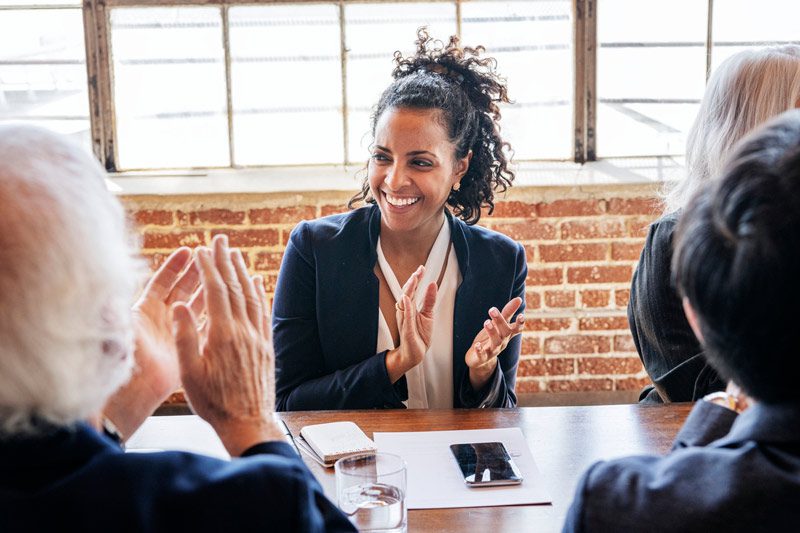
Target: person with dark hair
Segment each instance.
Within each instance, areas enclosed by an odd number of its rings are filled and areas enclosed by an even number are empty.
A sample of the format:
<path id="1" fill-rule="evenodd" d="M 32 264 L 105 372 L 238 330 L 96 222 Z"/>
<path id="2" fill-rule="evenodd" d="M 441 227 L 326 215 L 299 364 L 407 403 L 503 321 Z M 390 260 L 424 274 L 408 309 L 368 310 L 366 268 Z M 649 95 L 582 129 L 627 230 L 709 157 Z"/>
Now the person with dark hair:
<path id="1" fill-rule="evenodd" d="M 800 111 L 788 111 L 739 144 L 721 178 L 704 186 L 691 200 L 678 224 L 672 268 L 689 324 L 701 342 L 710 364 L 728 383 L 726 392 L 714 392 L 696 404 L 677 437 L 671 453 L 665 457 L 631 457 L 593 465 L 580 482 L 564 531 L 796 531 L 800 518 L 800 391 L 795 380 L 800 370 L 800 332 L 795 325 L 795 310 L 800 293 Z"/>
<path id="2" fill-rule="evenodd" d="M 499 102 L 509 102 L 504 81 L 495 74 L 494 59 L 480 57 L 484 49 L 461 47 L 455 36 L 445 45 L 430 38 L 424 29 L 419 29 L 416 54 L 407 58 L 397 51 L 393 82 L 383 93 L 372 115 L 373 144 L 363 188 L 348 204 L 367 203 L 349 212 L 299 224 L 292 233 L 283 258 L 275 294 L 273 323 L 276 358 L 276 404 L 279 410 L 390 408 L 513 407 L 516 403 L 514 388 L 523 324 L 526 253 L 521 245 L 502 235 L 474 225 L 485 207 L 491 214 L 495 191 L 505 191 L 515 176 L 508 166 L 508 146 L 499 135 Z"/>
<path id="3" fill-rule="evenodd" d="M 671 280 L 670 267 L 676 223 L 693 193 L 704 183 L 717 178 L 733 147 L 745 134 L 779 114 L 800 104 L 800 45 L 790 44 L 741 51 L 722 62 L 710 77 L 698 114 L 688 136 L 686 151 L 686 178 L 673 185 L 663 199 L 665 213 L 650 226 L 637 268 L 633 276 L 628 309 L 628 319 L 636 349 L 653 384 L 644 390 L 640 399 L 648 403 L 696 401 L 711 392 L 723 390 L 726 384 L 711 366 L 684 315 L 679 295 Z"/>

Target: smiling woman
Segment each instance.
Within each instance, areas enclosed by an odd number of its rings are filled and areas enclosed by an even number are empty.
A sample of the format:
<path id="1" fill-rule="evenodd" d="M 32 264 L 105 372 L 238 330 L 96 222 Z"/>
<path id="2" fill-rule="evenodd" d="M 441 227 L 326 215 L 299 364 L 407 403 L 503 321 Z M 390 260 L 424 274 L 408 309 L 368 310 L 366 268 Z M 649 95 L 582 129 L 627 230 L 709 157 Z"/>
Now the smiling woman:
<path id="1" fill-rule="evenodd" d="M 273 326 L 276 357 L 276 394 L 279 409 L 513 407 L 516 403 L 514 387 L 523 322 L 526 257 L 522 246 L 501 235 L 475 225 L 485 207 L 491 213 L 495 190 L 506 190 L 515 176 L 507 168 L 508 145 L 500 138 L 498 102 L 508 102 L 506 87 L 494 71 L 494 59 L 481 57 L 482 48 L 462 48 L 453 36 L 446 46 L 419 30 L 416 55 L 406 58 L 397 52 L 393 83 L 383 92 L 372 117 L 373 140 L 367 178 L 350 205 L 363 201 L 367 206 L 296 226 L 286 249 L 275 293 Z"/>

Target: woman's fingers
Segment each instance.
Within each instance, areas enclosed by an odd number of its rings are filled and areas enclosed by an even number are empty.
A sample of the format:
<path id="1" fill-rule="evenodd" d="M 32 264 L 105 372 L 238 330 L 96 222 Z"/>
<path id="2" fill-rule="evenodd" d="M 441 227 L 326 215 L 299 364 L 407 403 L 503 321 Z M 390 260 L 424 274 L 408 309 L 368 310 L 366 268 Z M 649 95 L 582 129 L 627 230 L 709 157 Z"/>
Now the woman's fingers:
<path id="1" fill-rule="evenodd" d="M 173 321 L 173 329 L 180 368 L 182 376 L 189 376 L 195 373 L 200 362 L 199 355 L 199 343 L 197 327 L 191 310 L 186 304 L 178 303 L 173 305 L 172 311 Z"/>
<path id="2" fill-rule="evenodd" d="M 409 278 L 404 285 L 402 289 L 403 294 L 409 296 L 409 298 L 413 299 L 419 282 L 425 270 L 424 266 L 420 265 L 417 269 Z"/>
<path id="3" fill-rule="evenodd" d="M 507 303 L 504 307 L 502 311 L 502 315 L 506 321 L 510 321 L 516 311 L 518 310 L 522 303 L 522 299 L 519 297 L 515 297 Z"/>
<path id="4" fill-rule="evenodd" d="M 427 318 L 432 318 L 435 305 L 437 297 L 438 288 L 436 284 L 432 282 L 427 286 L 423 300 L 423 304 L 421 310 L 419 311 L 421 315 Z"/>

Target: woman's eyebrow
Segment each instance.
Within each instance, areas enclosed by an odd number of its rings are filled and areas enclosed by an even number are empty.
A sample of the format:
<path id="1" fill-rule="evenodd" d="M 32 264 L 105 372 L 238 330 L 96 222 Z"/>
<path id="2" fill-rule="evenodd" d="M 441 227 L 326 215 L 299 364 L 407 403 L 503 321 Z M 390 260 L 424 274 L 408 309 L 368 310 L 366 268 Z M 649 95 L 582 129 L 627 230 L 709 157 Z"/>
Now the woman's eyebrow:
<path id="1" fill-rule="evenodd" d="M 425 150 L 417 150 L 415 151 L 411 151 L 406 153 L 407 156 L 411 156 L 420 155 L 424 154 L 429 155 L 434 158 L 438 159 L 438 157 L 432 152 Z"/>

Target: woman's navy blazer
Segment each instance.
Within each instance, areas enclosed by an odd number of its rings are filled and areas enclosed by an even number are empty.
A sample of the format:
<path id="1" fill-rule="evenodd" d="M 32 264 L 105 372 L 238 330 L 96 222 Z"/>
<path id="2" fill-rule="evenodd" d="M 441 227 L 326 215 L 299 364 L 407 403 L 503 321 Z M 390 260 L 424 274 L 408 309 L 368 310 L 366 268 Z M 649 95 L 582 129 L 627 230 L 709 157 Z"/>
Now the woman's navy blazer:
<path id="1" fill-rule="evenodd" d="M 273 329 L 276 359 L 276 396 L 278 410 L 401 408 L 408 395 L 405 376 L 394 384 L 390 382 L 385 364 L 385 352 L 376 353 L 378 326 L 379 283 L 374 273 L 377 256 L 376 247 L 380 229 L 380 210 L 372 204 L 346 213 L 301 223 L 293 230 L 284 255 L 275 293 L 273 308 Z M 453 407 L 513 407 L 516 403 L 514 387 L 522 337 L 515 336 L 499 356 L 498 369 L 483 390 L 472 391 L 464 357 L 474 338 L 481 329 L 491 307 L 501 309 L 513 297 L 521 297 L 523 302 L 517 313 L 524 312 L 527 267 L 524 247 L 503 235 L 477 226 L 470 226 L 446 212 L 453 244 L 463 280 L 456 293 L 453 329 Z"/>

